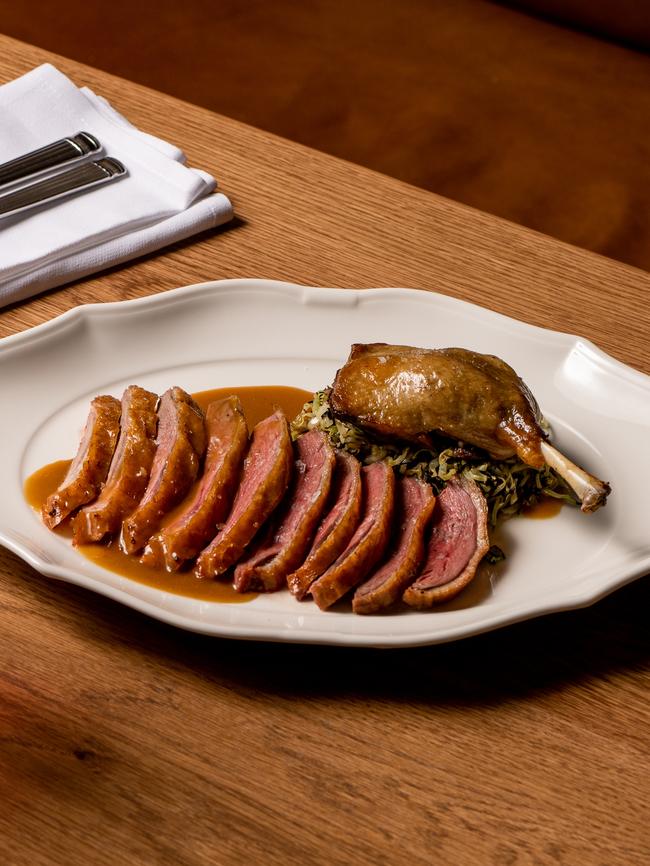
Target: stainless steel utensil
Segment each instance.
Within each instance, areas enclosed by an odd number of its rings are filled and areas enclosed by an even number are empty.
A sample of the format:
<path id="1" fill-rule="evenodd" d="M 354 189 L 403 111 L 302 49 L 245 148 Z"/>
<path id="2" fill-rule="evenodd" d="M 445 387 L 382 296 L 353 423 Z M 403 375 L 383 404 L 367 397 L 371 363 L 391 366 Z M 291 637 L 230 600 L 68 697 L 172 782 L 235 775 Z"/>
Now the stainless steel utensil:
<path id="1" fill-rule="evenodd" d="M 0 187 L 13 184 L 19 181 L 24 181 L 47 171 L 82 160 L 89 154 L 97 152 L 101 149 L 101 143 L 88 132 L 80 132 L 74 136 L 59 140 L 15 159 L 0 165 Z"/>
<path id="2" fill-rule="evenodd" d="M 106 157 L 99 160 L 80 165 L 24 187 L 2 194 L 0 189 L 0 218 L 12 216 L 38 206 L 76 193 L 83 192 L 126 175 L 127 171 L 123 164 L 114 158 Z"/>

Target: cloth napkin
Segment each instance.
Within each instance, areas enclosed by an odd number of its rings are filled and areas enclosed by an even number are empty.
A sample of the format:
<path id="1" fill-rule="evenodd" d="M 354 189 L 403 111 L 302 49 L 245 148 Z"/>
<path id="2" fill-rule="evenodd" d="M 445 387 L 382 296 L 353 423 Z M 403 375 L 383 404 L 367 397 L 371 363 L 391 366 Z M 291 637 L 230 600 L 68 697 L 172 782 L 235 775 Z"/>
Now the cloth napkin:
<path id="1" fill-rule="evenodd" d="M 233 207 L 225 195 L 215 192 L 216 182 L 207 172 L 186 167 L 184 154 L 176 146 L 135 128 L 103 98 L 85 87 L 79 88 L 51 64 L 45 64 L 0 87 L 0 164 L 54 141 L 86 130 L 100 140 L 105 155 L 117 158 L 128 169 L 128 176 L 44 208 L 0 220 L 0 307 L 154 250 L 231 220 Z"/>

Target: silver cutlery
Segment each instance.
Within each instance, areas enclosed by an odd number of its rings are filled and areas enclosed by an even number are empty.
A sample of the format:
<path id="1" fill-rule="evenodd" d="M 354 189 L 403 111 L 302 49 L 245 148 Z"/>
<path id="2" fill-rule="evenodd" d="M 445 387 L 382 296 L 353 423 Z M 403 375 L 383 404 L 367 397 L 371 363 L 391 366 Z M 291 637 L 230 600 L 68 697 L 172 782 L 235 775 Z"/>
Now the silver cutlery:
<path id="1" fill-rule="evenodd" d="M 105 157 L 99 160 L 79 165 L 42 180 L 3 194 L 0 193 L 0 218 L 15 215 L 25 211 L 79 192 L 84 192 L 95 187 L 117 180 L 128 173 L 122 162 L 110 157 Z"/>
<path id="2" fill-rule="evenodd" d="M 80 132 L 74 136 L 62 139 L 30 152 L 8 162 L 0 164 L 0 188 L 21 181 L 26 181 L 45 172 L 85 159 L 90 154 L 98 152 L 102 148 L 100 143 L 92 134 L 85 132 Z"/>

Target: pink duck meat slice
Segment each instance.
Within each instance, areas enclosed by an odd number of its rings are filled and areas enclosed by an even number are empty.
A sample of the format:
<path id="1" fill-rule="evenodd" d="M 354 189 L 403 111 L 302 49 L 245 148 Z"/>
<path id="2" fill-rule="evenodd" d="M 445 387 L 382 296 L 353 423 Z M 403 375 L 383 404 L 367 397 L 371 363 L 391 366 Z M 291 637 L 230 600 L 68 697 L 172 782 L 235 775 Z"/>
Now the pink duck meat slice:
<path id="1" fill-rule="evenodd" d="M 215 577 L 223 573 L 238 561 L 257 532 L 278 505 L 288 487 L 293 461 L 293 452 L 287 420 L 282 412 L 278 411 L 262 421 L 254 428 L 249 451 L 246 458 L 239 486 L 229 515 L 223 528 L 197 558 L 196 575 L 203 578 Z"/>
<path id="2" fill-rule="evenodd" d="M 188 393 L 176 385 L 165 392 L 160 400 L 157 445 L 148 485 L 141 501 L 135 510 L 122 522 L 121 545 L 125 553 L 134 554 L 141 550 L 152 535 L 159 527 L 165 514 L 181 500 L 197 477 L 206 444 L 205 422 L 203 412 Z"/>
<path id="3" fill-rule="evenodd" d="M 97 500 L 79 511 L 73 520 L 73 543 L 77 545 L 100 541 L 105 535 L 119 531 L 123 518 L 136 508 L 147 486 L 156 448 L 157 410 L 158 396 L 138 386 L 128 386 L 123 395 L 121 405 L 120 434 L 106 482 Z"/>
<path id="4" fill-rule="evenodd" d="M 216 534 L 218 526 L 226 517 L 239 481 L 241 466 L 248 442 L 248 429 L 238 396 L 231 396 L 208 404 L 206 415 L 208 444 L 203 475 L 195 495 L 170 524 L 149 540 L 141 560 L 145 564 L 151 567 L 163 567 L 169 572 L 177 571 L 186 561 L 194 558 Z"/>
<path id="5" fill-rule="evenodd" d="M 425 548 L 425 531 L 430 521 L 436 501 L 430 485 L 413 477 L 401 477 L 397 479 L 396 493 L 397 517 L 398 526 L 395 544 L 389 558 L 362 584 L 358 587 L 353 598 L 352 606 L 355 613 L 362 614 L 375 613 L 390 606 L 400 598 L 404 590 L 415 578 L 422 564 Z"/>
<path id="6" fill-rule="evenodd" d="M 241 592 L 257 590 L 274 591 L 286 585 L 286 577 L 303 559 L 317 522 L 323 511 L 329 493 L 335 461 L 334 450 L 325 434 L 314 429 L 299 437 L 295 443 L 296 457 L 292 484 L 277 519 L 273 518 L 264 539 L 256 548 L 249 557 L 235 566 L 234 587 Z"/>
<path id="7" fill-rule="evenodd" d="M 287 581 L 290 590 L 299 600 L 304 597 L 312 583 L 333 563 L 346 547 L 359 523 L 362 497 L 361 466 L 356 458 L 344 451 L 337 451 L 335 456 L 336 460 L 330 500 L 330 504 L 326 504 L 326 512 L 317 529 L 310 550 L 304 563 L 295 571 L 287 576 Z"/>
<path id="8" fill-rule="evenodd" d="M 42 519 L 50 529 L 54 528 L 79 507 L 92 501 L 99 495 L 102 485 L 106 480 L 119 436 L 121 407 L 120 401 L 113 396 L 98 396 L 93 399 L 80 444 L 76 455 L 63 481 L 56 491 L 48 497 L 42 508 Z"/>
<path id="9" fill-rule="evenodd" d="M 449 599 L 461 591 L 475 576 L 479 563 L 489 548 L 487 520 L 488 512 L 485 498 L 476 484 L 465 476 L 452 478 L 438 497 L 423 567 L 415 582 L 404 592 L 403 599 L 408 605 L 421 609 L 429 608 L 435 604 Z"/>
<path id="10" fill-rule="evenodd" d="M 334 563 L 310 587 L 311 595 L 321 609 L 327 609 L 353 587 L 362 581 L 373 567 L 381 558 L 389 542 L 394 503 L 395 476 L 391 467 L 381 461 L 362 468 L 363 502 L 362 519 L 347 547 Z"/>

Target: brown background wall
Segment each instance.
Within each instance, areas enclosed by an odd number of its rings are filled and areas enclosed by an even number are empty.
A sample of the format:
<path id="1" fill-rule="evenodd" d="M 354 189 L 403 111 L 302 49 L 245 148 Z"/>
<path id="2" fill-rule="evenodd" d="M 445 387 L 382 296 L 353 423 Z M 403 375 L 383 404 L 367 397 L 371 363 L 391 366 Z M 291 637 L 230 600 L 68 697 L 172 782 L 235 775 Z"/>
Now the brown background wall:
<path id="1" fill-rule="evenodd" d="M 333 0 L 329 2 L 202 0 L 53 4 L 47 0 L 24 3 L 0 0 L 0 29 L 6 33 L 148 85 L 609 256 L 650 269 L 650 57 L 613 39 L 642 46 L 650 33 L 648 4 L 623 0 L 619 4 L 531 2 L 505 5 L 477 0 Z M 538 9 L 610 37 L 589 35 L 529 13 Z"/>

